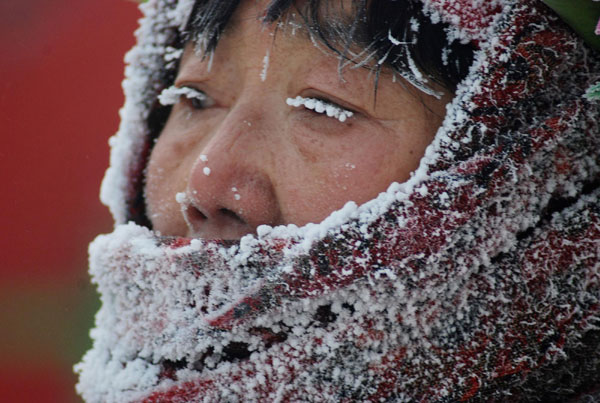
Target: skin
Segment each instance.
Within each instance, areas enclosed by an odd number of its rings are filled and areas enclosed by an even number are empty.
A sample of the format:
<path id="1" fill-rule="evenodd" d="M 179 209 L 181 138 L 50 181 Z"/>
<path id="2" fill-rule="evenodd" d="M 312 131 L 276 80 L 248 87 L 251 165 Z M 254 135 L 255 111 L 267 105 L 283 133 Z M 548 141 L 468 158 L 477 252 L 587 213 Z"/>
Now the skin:
<path id="1" fill-rule="evenodd" d="M 209 59 L 196 54 L 192 46 L 186 47 L 175 83 L 175 87 L 190 87 L 204 92 L 209 100 L 203 109 L 185 97 L 175 104 L 165 127 L 153 149 L 147 171 L 146 198 L 148 215 L 155 229 L 166 235 L 220 239 L 237 239 L 256 230 L 259 225 L 304 224 L 321 221 L 350 200 L 360 204 L 374 198 L 392 183 L 405 181 L 416 167 L 440 125 L 452 94 L 445 93 L 440 100 L 420 93 L 408 84 L 392 80 L 391 74 L 382 73 L 375 102 L 373 75 L 365 68 L 346 68 L 341 77 L 338 71 L 338 58 L 319 49 L 304 36 L 264 26 L 259 19 L 264 7 L 263 3 L 243 2 L 220 40 L 209 70 Z M 286 99 L 299 96 L 320 98 L 354 112 L 345 122 L 311 110 L 286 104 Z M 266 80 L 262 80 L 263 59 L 268 52 L 269 58 Z M 176 194 L 184 192 L 187 197 L 176 200 Z"/>

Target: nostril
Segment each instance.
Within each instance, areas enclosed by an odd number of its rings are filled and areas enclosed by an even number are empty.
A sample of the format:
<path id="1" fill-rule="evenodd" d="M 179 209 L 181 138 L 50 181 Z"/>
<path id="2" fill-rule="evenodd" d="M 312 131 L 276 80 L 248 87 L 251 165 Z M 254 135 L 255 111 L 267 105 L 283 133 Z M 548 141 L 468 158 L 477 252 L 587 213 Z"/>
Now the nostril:
<path id="1" fill-rule="evenodd" d="M 243 224 L 246 224 L 246 222 L 237 214 L 231 210 L 225 208 L 221 208 L 218 212 L 224 216 L 239 222 Z"/>
<path id="2" fill-rule="evenodd" d="M 187 218 L 191 220 L 192 222 L 199 221 L 203 221 L 207 219 L 207 216 L 198 209 L 192 205 L 190 205 L 186 210 L 186 214 Z"/>
<path id="3" fill-rule="evenodd" d="M 193 233 L 197 233 L 204 224 L 208 218 L 205 214 L 193 205 L 189 203 L 186 207 L 182 206 L 183 217 L 188 228 Z"/>

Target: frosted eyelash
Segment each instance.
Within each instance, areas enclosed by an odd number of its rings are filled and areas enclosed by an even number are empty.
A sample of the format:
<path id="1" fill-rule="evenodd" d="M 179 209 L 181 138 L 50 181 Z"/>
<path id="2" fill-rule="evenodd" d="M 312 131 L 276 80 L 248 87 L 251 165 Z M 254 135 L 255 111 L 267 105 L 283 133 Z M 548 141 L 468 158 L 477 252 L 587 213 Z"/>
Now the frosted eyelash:
<path id="1" fill-rule="evenodd" d="M 353 112 L 349 111 L 337 106 L 327 102 L 314 98 L 306 98 L 299 96 L 295 98 L 287 98 L 286 103 L 291 106 L 298 107 L 303 106 L 308 109 L 313 110 L 318 113 L 326 113 L 328 117 L 333 117 L 337 119 L 341 122 L 345 122 L 348 118 L 353 116 Z"/>
<path id="2" fill-rule="evenodd" d="M 176 104 L 179 100 L 182 95 L 189 99 L 196 99 L 200 101 L 207 101 L 207 96 L 203 93 L 195 89 L 188 87 L 178 87 L 172 86 L 163 90 L 158 97 L 159 102 L 164 106 L 168 106 Z"/>

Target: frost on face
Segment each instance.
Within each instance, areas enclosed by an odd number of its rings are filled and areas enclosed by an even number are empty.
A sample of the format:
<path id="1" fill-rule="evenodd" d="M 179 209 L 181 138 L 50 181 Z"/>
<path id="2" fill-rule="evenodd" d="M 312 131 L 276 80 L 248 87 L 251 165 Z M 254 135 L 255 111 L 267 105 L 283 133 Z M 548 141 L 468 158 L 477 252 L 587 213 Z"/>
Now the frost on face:
<path id="1" fill-rule="evenodd" d="M 349 118 L 353 116 L 353 112 L 344 109 L 331 103 L 314 98 L 306 98 L 299 96 L 295 98 L 287 98 L 286 103 L 291 106 L 298 107 L 302 106 L 307 109 L 312 110 L 318 113 L 325 114 L 329 117 L 337 119 L 341 122 L 345 122 Z"/>
<path id="2" fill-rule="evenodd" d="M 262 82 L 266 81 L 267 77 L 270 60 L 270 52 L 268 49 L 267 52 L 263 59 L 263 67 L 260 76 Z"/>
<path id="3" fill-rule="evenodd" d="M 198 90 L 188 87 L 178 87 L 172 86 L 162 91 L 158 98 L 160 103 L 164 106 L 168 106 L 176 104 L 181 99 L 179 98 L 183 96 L 189 99 L 193 99 L 201 102 L 205 102 L 209 99 L 205 94 Z"/>

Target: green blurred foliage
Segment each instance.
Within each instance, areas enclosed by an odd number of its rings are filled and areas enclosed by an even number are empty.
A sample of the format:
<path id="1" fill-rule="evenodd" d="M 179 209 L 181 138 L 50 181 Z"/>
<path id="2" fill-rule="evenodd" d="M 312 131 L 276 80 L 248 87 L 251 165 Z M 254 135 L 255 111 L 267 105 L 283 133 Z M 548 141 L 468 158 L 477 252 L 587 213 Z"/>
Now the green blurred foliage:
<path id="1" fill-rule="evenodd" d="M 81 401 L 76 395 L 74 388 L 77 378 L 73 371 L 73 366 L 91 346 L 88 330 L 93 326 L 94 316 L 99 307 L 99 298 L 94 288 L 86 278 L 69 283 L 61 282 L 55 287 L 47 287 L 22 285 L 9 287 L 4 284 L 0 289 L 0 322 L 4 331 L 0 332 L 0 355 L 4 367 L 10 369 L 13 374 L 34 374 L 46 371 L 56 372 L 55 376 L 60 379 L 67 390 L 58 390 L 52 391 L 53 396 L 40 397 L 42 402 L 55 398 L 59 401 Z M 24 394 L 23 401 L 27 399 Z"/>

